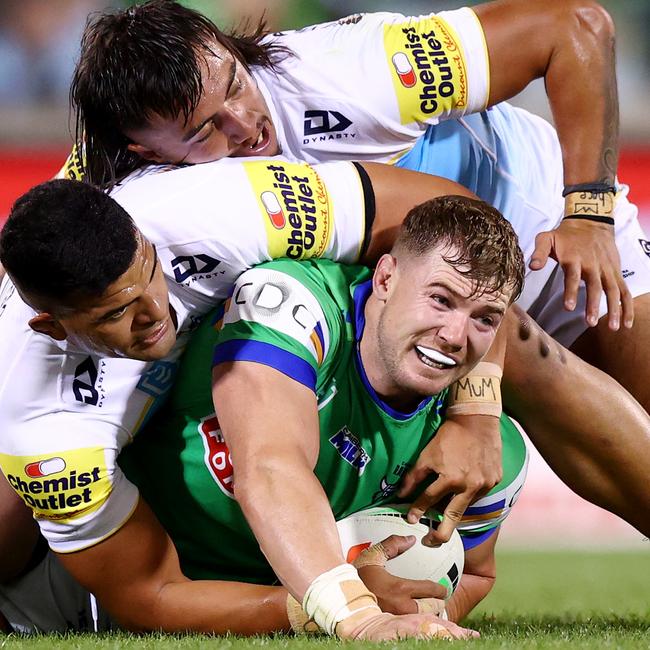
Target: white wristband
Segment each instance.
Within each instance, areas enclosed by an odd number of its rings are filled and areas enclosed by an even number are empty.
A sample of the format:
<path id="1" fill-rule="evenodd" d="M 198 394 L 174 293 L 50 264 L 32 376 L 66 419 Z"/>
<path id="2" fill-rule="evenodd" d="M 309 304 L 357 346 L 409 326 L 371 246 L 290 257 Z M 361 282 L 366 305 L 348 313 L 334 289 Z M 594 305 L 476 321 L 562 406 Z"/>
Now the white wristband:
<path id="1" fill-rule="evenodd" d="M 375 609 L 380 614 L 374 595 L 368 590 L 360 579 L 356 570 L 351 564 L 342 564 L 320 575 L 311 583 L 306 592 L 302 604 L 303 608 L 308 617 L 316 622 L 318 626 L 331 635 L 335 634 L 337 624 L 351 616 L 367 609 Z"/>

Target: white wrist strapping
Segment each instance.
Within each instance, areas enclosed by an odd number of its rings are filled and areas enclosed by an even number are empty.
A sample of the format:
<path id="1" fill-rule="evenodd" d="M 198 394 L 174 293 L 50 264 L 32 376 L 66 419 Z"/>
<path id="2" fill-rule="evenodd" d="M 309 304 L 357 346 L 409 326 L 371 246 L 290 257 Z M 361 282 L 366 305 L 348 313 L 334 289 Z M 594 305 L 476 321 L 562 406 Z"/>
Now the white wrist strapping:
<path id="1" fill-rule="evenodd" d="M 365 610 L 375 609 L 377 613 L 381 613 L 375 597 L 365 586 L 359 577 L 356 569 L 351 564 L 342 564 L 318 576 L 310 585 L 305 594 L 302 604 L 304 610 L 308 617 L 316 622 L 320 628 L 331 635 L 335 634 L 337 624 L 351 616 Z"/>

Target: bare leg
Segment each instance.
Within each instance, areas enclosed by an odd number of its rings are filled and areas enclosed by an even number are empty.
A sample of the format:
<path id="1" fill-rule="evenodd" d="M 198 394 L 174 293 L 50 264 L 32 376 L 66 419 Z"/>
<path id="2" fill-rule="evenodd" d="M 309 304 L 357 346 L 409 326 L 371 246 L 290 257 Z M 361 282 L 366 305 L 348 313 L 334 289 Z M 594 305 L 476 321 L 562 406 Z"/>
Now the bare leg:
<path id="1" fill-rule="evenodd" d="M 561 479 L 580 496 L 618 515 L 646 535 L 650 535 L 650 491 L 647 486 L 650 475 L 650 418 L 637 401 L 612 378 L 586 363 L 551 339 L 525 314 L 518 309 L 507 319 L 508 338 L 503 385 L 504 404 L 509 412 L 518 419 L 541 454 Z"/>
<path id="2" fill-rule="evenodd" d="M 33 553 L 39 534 L 38 527 L 32 516 L 31 512 L 10 487 L 2 473 L 0 473 L 0 583 L 8 581 L 20 573 L 26 566 Z"/>
<path id="3" fill-rule="evenodd" d="M 650 414 L 650 294 L 645 294 L 634 299 L 635 311 L 635 323 L 632 330 L 610 331 L 607 326 L 606 317 L 601 318 L 597 326 L 584 332 L 570 348 L 573 352 L 589 363 L 599 368 L 614 378 L 632 394 L 646 410 Z"/>

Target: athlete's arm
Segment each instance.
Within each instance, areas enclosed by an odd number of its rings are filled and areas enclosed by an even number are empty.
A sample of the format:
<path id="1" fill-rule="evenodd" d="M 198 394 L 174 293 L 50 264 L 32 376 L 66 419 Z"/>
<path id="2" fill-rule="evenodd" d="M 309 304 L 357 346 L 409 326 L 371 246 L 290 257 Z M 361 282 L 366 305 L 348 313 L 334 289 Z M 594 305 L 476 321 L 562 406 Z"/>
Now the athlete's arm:
<path id="1" fill-rule="evenodd" d="M 268 366 L 252 362 L 220 362 L 213 370 L 213 399 L 223 434 L 231 454 L 234 471 L 235 496 L 256 536 L 262 550 L 278 577 L 299 603 L 316 579 L 345 563 L 333 514 L 326 496 L 313 471 L 318 457 L 320 439 L 316 395 L 304 385 Z M 391 639 L 411 637 L 426 638 L 441 634 L 463 639 L 469 632 L 446 622 L 431 614 L 389 615 L 370 604 L 356 611 L 366 619 L 355 619 L 355 613 L 338 623 L 334 629 L 339 636 L 371 640 Z M 349 592 L 342 589 L 338 595 L 323 601 L 321 607 L 340 611 L 340 603 L 348 602 L 351 612 L 355 612 L 356 579 L 350 577 L 344 584 L 349 584 Z"/>
<path id="2" fill-rule="evenodd" d="M 286 590 L 282 588 L 222 581 L 191 581 L 182 574 L 174 545 L 144 501 L 140 499 L 135 511 L 125 525 L 107 539 L 92 547 L 72 553 L 58 554 L 59 558 L 69 572 L 85 587 L 95 595 L 109 613 L 123 626 L 131 630 L 162 630 L 168 632 L 190 631 L 222 634 L 228 632 L 247 635 L 289 629 L 286 607 Z"/>
<path id="3" fill-rule="evenodd" d="M 0 521 L 4 523 L 0 528 L 0 583 L 8 581 L 20 573 L 26 568 L 34 550 L 39 536 L 39 530 L 30 510 L 12 489 L 2 473 L 0 471 Z"/>
<path id="4" fill-rule="evenodd" d="M 474 7 L 484 30 L 490 60 L 490 80 L 489 105 L 494 104 L 514 96 L 535 78 L 543 77 L 562 149 L 565 186 L 584 184 L 614 185 L 618 156 L 618 102 L 615 71 L 614 26 L 607 12 L 594 0 L 498 0 Z M 603 288 L 607 296 L 610 328 L 618 329 L 620 321 L 630 328 L 633 320 L 633 302 L 623 279 L 612 225 L 581 219 L 564 220 L 555 231 L 540 233 L 530 265 L 535 270 L 542 268 L 550 255 L 559 261 L 565 272 L 565 309 L 574 310 L 580 278 L 585 280 L 588 288 L 586 316 L 589 325 L 594 326 L 598 319 L 599 300 Z"/>
<path id="5" fill-rule="evenodd" d="M 275 573 L 294 596 L 301 600 L 311 582 L 319 575 L 345 562 L 343 557 L 333 514 L 326 496 L 313 471 L 318 457 L 320 441 L 316 399 L 314 392 L 271 367 L 252 362 L 238 361 L 218 364 L 213 371 L 213 397 L 221 428 L 230 452 L 234 469 L 235 496 Z"/>
<path id="6" fill-rule="evenodd" d="M 415 523 L 431 508 L 440 502 L 444 497 L 451 496 L 444 509 L 442 521 L 437 529 L 433 529 L 422 539 L 425 544 L 436 545 L 448 541 L 451 535 L 471 503 L 497 485 L 503 476 L 502 457 L 502 444 L 499 418 L 492 415 L 475 415 L 448 414 L 435 436 L 422 451 L 415 464 L 403 477 L 398 494 L 401 499 L 409 496 L 420 484 L 434 476 L 435 480 L 414 500 L 408 514 L 408 521 Z M 501 326 L 490 349 L 483 359 L 503 369 L 506 349 L 507 328 Z M 498 381 L 498 377 L 492 377 L 492 381 Z"/>
<path id="7" fill-rule="evenodd" d="M 475 547 L 465 552 L 465 563 L 462 577 L 456 590 L 447 604 L 446 609 L 450 621 L 458 622 L 468 615 L 477 604 L 486 597 L 496 582 L 496 562 L 494 553 L 499 531 L 497 530 L 487 540 Z"/>
<path id="8" fill-rule="evenodd" d="M 379 163 L 363 162 L 362 166 L 370 178 L 375 200 L 375 215 L 371 232 L 370 242 L 361 262 L 372 266 L 381 255 L 390 251 L 400 227 L 407 213 L 417 205 L 433 198 L 448 195 L 457 195 L 478 198 L 474 193 L 456 182 L 436 176 Z"/>
<path id="9" fill-rule="evenodd" d="M 616 172 L 618 149 L 618 104 L 614 58 L 614 26 L 607 12 L 594 0 L 499 0 L 474 7 L 484 31 L 489 55 L 490 69 L 489 105 L 512 98 L 536 78 L 543 76 L 563 151 L 565 183 L 603 182 L 613 184 Z"/>

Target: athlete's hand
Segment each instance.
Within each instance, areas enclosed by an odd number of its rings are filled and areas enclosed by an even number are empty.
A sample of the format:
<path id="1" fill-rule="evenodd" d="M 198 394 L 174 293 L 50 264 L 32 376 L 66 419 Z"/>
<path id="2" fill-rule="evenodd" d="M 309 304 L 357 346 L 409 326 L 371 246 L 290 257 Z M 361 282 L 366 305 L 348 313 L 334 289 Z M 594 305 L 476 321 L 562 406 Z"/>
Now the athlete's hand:
<path id="1" fill-rule="evenodd" d="M 433 614 L 410 614 L 398 616 L 387 613 L 376 613 L 368 614 L 364 611 L 350 617 L 340 622 L 336 628 L 336 634 L 341 638 L 346 639 L 376 641 L 396 640 L 409 638 L 422 639 L 442 638 L 451 639 L 465 639 L 480 637 L 479 633 L 473 630 L 461 627 L 450 621 L 444 620 Z"/>
<path id="2" fill-rule="evenodd" d="M 412 580 L 399 578 L 391 574 L 384 568 L 387 561 L 398 556 L 413 546 L 416 540 L 415 536 L 406 536 L 393 535 L 363 551 L 353 562 L 367 588 L 376 595 L 381 611 L 396 614 L 425 613 L 441 614 L 445 607 L 446 588 L 439 584 L 429 580 Z"/>
<path id="3" fill-rule="evenodd" d="M 615 241 L 614 228 L 610 225 L 581 220 L 562 220 L 557 229 L 539 233 L 536 238 L 536 246 L 529 265 L 532 270 L 538 270 L 544 267 L 548 260 L 549 256 L 556 260 L 563 269 L 565 278 L 564 308 L 572 312 L 576 306 L 580 280 L 584 280 L 586 285 L 586 323 L 592 327 L 597 325 L 600 299 L 603 291 L 606 295 L 608 310 L 608 322 L 610 330 L 618 330 L 622 321 L 626 328 L 632 327 L 634 318 L 633 300 L 621 272 L 620 256 Z"/>
<path id="4" fill-rule="evenodd" d="M 499 419 L 493 416 L 481 415 L 453 415 L 446 420 L 431 441 L 421 453 L 414 466 L 405 474 L 397 494 L 402 498 L 407 497 L 421 483 L 433 475 L 435 479 L 417 498 L 410 507 L 407 518 L 410 523 L 415 523 L 433 506 L 447 495 L 452 495 L 444 511 L 442 521 L 436 530 L 431 530 L 421 541 L 426 545 L 435 546 L 448 541 L 470 503 L 493 488 L 502 479 L 502 461 Z"/>

